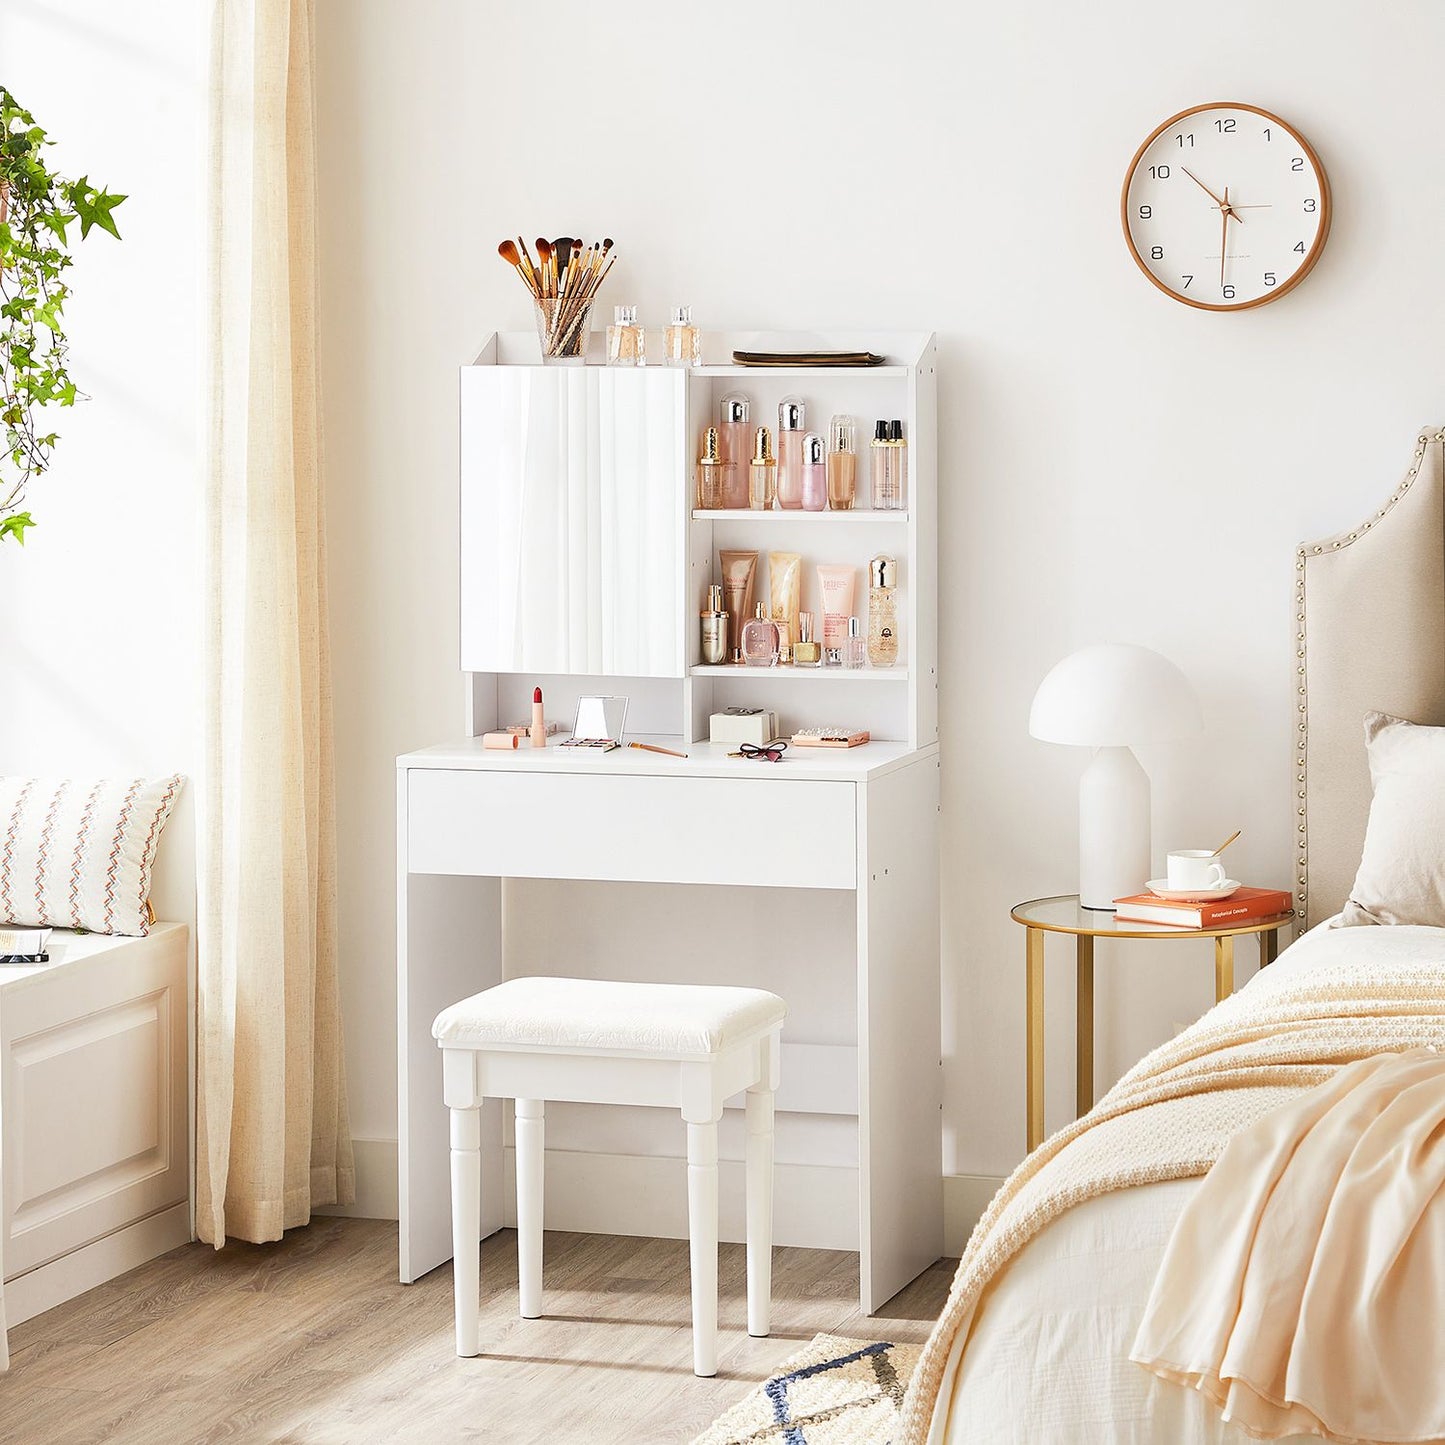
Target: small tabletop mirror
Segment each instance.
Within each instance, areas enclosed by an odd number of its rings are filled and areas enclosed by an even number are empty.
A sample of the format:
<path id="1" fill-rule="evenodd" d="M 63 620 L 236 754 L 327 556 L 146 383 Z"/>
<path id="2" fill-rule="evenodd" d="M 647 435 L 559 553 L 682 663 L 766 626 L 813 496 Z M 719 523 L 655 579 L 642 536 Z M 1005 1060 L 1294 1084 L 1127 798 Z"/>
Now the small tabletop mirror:
<path id="1" fill-rule="evenodd" d="M 577 745 L 621 745 L 629 698 L 625 696 L 584 696 L 579 699 L 573 731 L 572 744 Z"/>

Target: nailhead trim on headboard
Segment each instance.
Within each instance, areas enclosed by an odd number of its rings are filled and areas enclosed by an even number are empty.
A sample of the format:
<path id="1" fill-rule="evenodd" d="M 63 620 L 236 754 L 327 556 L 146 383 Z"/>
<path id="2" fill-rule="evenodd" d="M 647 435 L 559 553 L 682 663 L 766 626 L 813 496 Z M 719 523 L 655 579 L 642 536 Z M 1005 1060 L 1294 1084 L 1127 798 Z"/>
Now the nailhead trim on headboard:
<path id="1" fill-rule="evenodd" d="M 1308 739 L 1306 606 L 1306 564 L 1309 557 L 1338 550 L 1352 543 L 1374 527 L 1405 496 L 1418 475 L 1428 446 L 1433 442 L 1445 444 L 1445 429 L 1427 430 L 1419 434 L 1412 463 L 1405 477 L 1383 507 L 1362 525 L 1353 530 L 1317 543 L 1300 545 L 1296 552 L 1297 694 L 1297 857 L 1296 916 L 1304 920 L 1307 911 L 1309 879 L 1308 870 L 1307 793 Z"/>

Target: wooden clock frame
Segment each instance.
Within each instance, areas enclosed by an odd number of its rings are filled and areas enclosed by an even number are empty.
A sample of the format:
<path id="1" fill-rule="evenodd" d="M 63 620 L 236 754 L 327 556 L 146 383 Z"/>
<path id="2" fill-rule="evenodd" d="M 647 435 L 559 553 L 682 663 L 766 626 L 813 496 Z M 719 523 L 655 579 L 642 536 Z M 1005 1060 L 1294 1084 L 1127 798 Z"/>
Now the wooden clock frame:
<path id="1" fill-rule="evenodd" d="M 1130 254 L 1147 279 L 1164 294 L 1181 304 L 1206 311 L 1231 313 L 1252 309 L 1277 300 L 1288 294 L 1312 271 L 1322 252 L 1329 233 L 1332 217 L 1332 197 L 1328 177 L 1317 153 L 1309 142 L 1289 121 L 1260 107 L 1240 102 L 1215 101 L 1190 107 L 1168 118 L 1154 129 L 1137 149 L 1126 171 L 1120 198 L 1120 219 Z M 1320 179 L 1320 220 L 1315 239 L 1304 260 L 1288 281 L 1263 295 L 1236 304 L 1204 302 L 1180 295 L 1157 278 L 1141 258 L 1129 227 L 1128 203 L 1130 187 L 1138 167 L 1148 149 L 1161 134 L 1192 116 L 1219 109 L 1247 111 L 1280 126 L 1298 141 Z"/>

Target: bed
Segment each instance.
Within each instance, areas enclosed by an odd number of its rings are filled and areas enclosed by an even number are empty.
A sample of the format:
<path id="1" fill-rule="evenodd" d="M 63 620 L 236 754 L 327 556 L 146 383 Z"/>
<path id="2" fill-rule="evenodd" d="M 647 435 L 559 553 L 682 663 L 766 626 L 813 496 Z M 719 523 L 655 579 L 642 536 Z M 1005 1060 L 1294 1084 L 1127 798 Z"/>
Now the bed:
<path id="1" fill-rule="evenodd" d="M 1220 1015 L 1222 1029 L 1282 1015 L 1290 999 L 1332 969 L 1343 978 L 1368 961 L 1371 977 L 1406 978 L 1421 970 L 1445 975 L 1445 930 L 1419 927 L 1330 929 L 1356 877 L 1371 799 L 1371 783 L 1362 740 L 1362 719 L 1371 709 L 1436 725 L 1445 723 L 1445 431 L 1422 432 L 1405 479 L 1368 522 L 1341 536 L 1300 547 L 1295 557 L 1297 905 L 1307 931 L 1275 964 L 1194 1027 Z M 1167 1442 L 1171 1445 L 1243 1445 L 1250 1436 L 1223 1421 L 1205 1398 L 1131 1364 L 1130 1349 L 1175 1222 L 1209 1165 L 1180 1159 L 1174 1176 L 1100 1192 L 1049 1212 L 1045 1223 L 1015 1230 L 1023 1246 L 995 1251 L 1003 1262 L 971 1296 L 959 1287 L 971 1264 L 966 1254 L 949 1308 L 929 1345 L 910 1394 L 901 1445 L 1107 1444 L 1111 1442 Z M 1050 1171 L 1061 1171 L 1069 1145 L 1040 1164 L 1022 1191 L 1042 1193 Z M 1364 1019 L 1360 1034 L 1388 1049 L 1403 1037 Z M 979 1232 L 1001 1231 L 991 1212 Z"/>

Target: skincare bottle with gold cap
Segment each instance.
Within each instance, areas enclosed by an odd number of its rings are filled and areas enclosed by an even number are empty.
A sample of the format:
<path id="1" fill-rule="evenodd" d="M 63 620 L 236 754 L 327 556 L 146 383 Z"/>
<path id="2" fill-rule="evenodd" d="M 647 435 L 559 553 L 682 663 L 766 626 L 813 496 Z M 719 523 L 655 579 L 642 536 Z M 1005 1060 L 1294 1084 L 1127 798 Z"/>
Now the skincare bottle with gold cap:
<path id="1" fill-rule="evenodd" d="M 723 606 L 723 590 L 721 584 L 711 584 L 708 589 L 708 600 L 706 609 L 700 614 L 701 652 L 703 663 L 710 665 L 719 665 L 727 662 L 727 630 L 728 614 Z"/>
<path id="2" fill-rule="evenodd" d="M 832 417 L 829 427 L 829 448 L 827 458 L 827 486 L 829 507 L 834 510 L 852 510 L 855 501 L 857 473 L 857 429 L 855 417 L 841 413 Z"/>
<path id="3" fill-rule="evenodd" d="M 892 667 L 897 661 L 899 649 L 895 594 L 897 569 L 894 557 L 881 554 L 870 559 L 868 566 L 868 627 L 867 654 L 870 665 L 876 668 Z"/>
<path id="4" fill-rule="evenodd" d="M 724 488 L 726 467 L 719 453 L 718 428 L 710 426 L 705 429 L 702 448 L 697 464 L 697 508 L 704 510 L 717 510 L 723 508 Z"/>
<path id="5" fill-rule="evenodd" d="M 749 507 L 754 510 L 773 510 L 776 504 L 777 482 L 777 463 L 773 454 L 772 439 L 769 429 L 764 426 L 757 429 L 755 437 L 755 448 L 749 470 Z"/>

